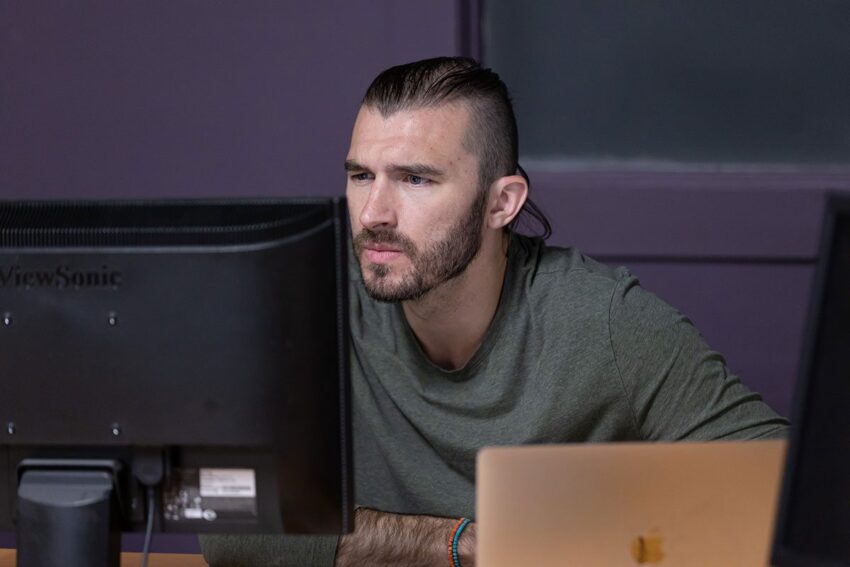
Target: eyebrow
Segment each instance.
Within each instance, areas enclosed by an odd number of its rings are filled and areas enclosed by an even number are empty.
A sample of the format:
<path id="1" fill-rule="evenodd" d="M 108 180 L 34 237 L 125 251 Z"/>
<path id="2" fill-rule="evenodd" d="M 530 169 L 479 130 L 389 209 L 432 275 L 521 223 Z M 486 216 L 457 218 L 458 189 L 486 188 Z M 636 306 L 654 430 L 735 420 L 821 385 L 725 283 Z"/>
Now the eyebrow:
<path id="1" fill-rule="evenodd" d="M 418 176 L 442 178 L 445 174 L 444 171 L 433 166 L 420 163 L 412 163 L 410 164 L 390 164 L 387 169 L 394 172 L 401 172 Z"/>
<path id="2" fill-rule="evenodd" d="M 389 164 L 387 168 L 389 171 L 397 173 L 400 172 L 418 176 L 435 177 L 439 178 L 445 175 L 444 171 L 436 167 L 427 164 L 419 163 L 413 163 L 409 164 Z M 345 160 L 345 169 L 347 172 L 358 171 L 370 171 L 368 168 L 353 160 Z"/>
<path id="3" fill-rule="evenodd" d="M 353 160 L 347 159 L 344 164 L 345 170 L 348 172 L 369 170 L 366 168 L 357 162 Z"/>

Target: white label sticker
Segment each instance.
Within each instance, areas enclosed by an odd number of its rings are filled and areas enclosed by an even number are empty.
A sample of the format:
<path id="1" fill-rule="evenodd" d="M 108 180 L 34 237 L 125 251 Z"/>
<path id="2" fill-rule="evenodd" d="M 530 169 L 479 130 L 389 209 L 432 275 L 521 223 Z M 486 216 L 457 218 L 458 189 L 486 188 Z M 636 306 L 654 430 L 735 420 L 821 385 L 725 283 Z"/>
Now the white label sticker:
<path id="1" fill-rule="evenodd" d="M 200 497 L 233 497 L 256 498 L 255 470 L 251 469 L 221 469 L 201 468 L 200 473 Z"/>

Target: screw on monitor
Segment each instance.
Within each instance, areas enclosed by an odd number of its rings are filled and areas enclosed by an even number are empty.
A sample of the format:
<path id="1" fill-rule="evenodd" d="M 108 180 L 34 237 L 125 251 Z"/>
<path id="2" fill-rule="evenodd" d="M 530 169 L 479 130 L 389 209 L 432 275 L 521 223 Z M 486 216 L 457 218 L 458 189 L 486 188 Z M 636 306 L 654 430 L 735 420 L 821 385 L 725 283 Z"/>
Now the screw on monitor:
<path id="1" fill-rule="evenodd" d="M 108 314 L 108 322 L 110 326 L 116 326 L 118 322 L 117 313 L 113 311 Z"/>
<path id="2" fill-rule="evenodd" d="M 13 320 L 12 318 L 12 314 L 8 312 L 5 312 L 3 318 L 3 322 L 5 326 L 9 326 L 11 325 Z"/>
<path id="3" fill-rule="evenodd" d="M 121 428 L 119 424 L 114 422 L 111 426 L 111 432 L 113 436 L 117 437 L 121 435 Z"/>
<path id="4" fill-rule="evenodd" d="M 14 422 L 9 422 L 6 429 L 8 434 L 13 436 L 16 432 L 16 427 Z"/>

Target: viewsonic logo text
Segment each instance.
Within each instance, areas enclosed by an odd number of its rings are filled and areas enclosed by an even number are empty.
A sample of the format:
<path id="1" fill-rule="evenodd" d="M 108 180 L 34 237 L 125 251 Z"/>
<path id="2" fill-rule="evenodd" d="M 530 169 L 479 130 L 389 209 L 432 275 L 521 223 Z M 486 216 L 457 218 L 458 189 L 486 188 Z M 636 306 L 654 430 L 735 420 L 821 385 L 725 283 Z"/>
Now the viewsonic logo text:
<path id="1" fill-rule="evenodd" d="M 61 265 L 51 270 L 26 270 L 17 265 L 12 266 L 0 266 L 0 288 L 56 288 L 60 289 L 71 288 L 77 289 L 88 288 L 119 288 L 123 282 L 122 272 L 103 266 L 99 269 L 92 270 L 86 269 L 75 269 L 67 265 Z"/>

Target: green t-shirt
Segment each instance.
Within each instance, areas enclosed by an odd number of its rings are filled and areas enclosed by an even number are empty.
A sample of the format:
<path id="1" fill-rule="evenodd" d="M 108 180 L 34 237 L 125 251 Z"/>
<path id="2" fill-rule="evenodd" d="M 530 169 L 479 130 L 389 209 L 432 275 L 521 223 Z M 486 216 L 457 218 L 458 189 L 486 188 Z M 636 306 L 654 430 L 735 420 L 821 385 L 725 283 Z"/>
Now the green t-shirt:
<path id="1" fill-rule="evenodd" d="M 514 235 L 509 250 L 509 259 L 499 306 L 478 351 L 464 368 L 448 372 L 427 359 L 406 321 L 400 305 L 375 302 L 365 292 L 356 263 L 351 268 L 352 404 L 356 504 L 385 511 L 451 517 L 475 517 L 475 459 L 477 450 L 487 445 L 622 441 L 744 439 L 783 436 L 788 424 L 729 372 L 722 357 L 708 347 L 690 321 L 640 286 L 625 268 L 611 269 L 573 250 L 548 247 L 540 240 Z M 332 565 L 337 538 L 262 536 L 202 537 L 205 556 L 213 567 L 252 565 Z"/>

